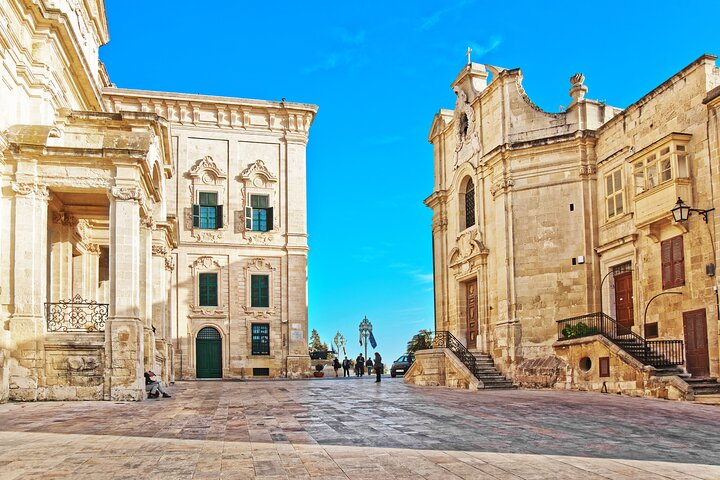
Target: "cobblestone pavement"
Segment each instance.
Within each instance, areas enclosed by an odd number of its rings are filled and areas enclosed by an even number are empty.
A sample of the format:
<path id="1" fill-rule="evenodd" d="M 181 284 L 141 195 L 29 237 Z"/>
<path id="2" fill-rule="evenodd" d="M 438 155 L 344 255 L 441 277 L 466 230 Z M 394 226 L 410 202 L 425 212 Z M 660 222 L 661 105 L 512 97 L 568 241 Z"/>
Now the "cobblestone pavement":
<path id="1" fill-rule="evenodd" d="M 720 478 L 720 408 L 711 406 L 590 393 L 521 390 L 476 392 L 408 386 L 399 379 L 387 378 L 378 386 L 369 377 L 352 379 L 178 382 L 171 390 L 174 398 L 149 400 L 139 403 L 109 402 L 68 402 L 12 403 L 0 405 L 0 479 L 111 478 L 334 478 L 369 479 L 406 478 L 539 479 Z"/>

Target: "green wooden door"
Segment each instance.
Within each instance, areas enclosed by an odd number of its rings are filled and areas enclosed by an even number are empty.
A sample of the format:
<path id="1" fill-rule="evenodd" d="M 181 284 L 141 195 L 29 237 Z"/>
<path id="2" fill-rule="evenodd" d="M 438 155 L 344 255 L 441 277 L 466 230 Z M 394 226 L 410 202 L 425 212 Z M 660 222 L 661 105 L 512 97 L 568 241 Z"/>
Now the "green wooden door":
<path id="1" fill-rule="evenodd" d="M 196 340 L 196 378 L 222 378 L 222 350 L 221 337 L 217 330 L 211 327 L 204 327 L 198 334 Z"/>

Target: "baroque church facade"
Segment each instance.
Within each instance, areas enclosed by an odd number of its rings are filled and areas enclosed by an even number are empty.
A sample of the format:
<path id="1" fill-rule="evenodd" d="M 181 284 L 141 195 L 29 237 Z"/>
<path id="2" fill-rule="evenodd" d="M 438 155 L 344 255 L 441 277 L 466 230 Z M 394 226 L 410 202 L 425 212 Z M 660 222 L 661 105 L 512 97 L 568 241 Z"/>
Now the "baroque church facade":
<path id="1" fill-rule="evenodd" d="M 310 368 L 307 346 L 307 250 L 305 166 L 308 133 L 318 107 L 305 104 L 120 89 L 113 85 L 97 54 L 109 38 L 103 0 L 9 0 L 0 4 L 0 8 L 0 126 L 0 400 L 93 399 L 140 400 L 145 397 L 143 372 L 153 368 L 166 382 L 177 379 L 305 376 Z"/>
<path id="2" fill-rule="evenodd" d="M 491 354 L 496 367 L 518 385 L 556 388 L 609 389 L 631 394 L 686 398 L 692 389 L 653 374 L 672 366 L 682 379 L 716 377 L 720 374 L 718 343 L 718 281 L 715 272 L 720 234 L 720 174 L 720 128 L 717 121 L 720 102 L 720 73 L 714 56 L 705 54 L 623 111 L 585 97 L 588 90 L 580 73 L 570 79 L 571 104 L 562 113 L 547 113 L 532 103 L 522 88 L 522 71 L 468 63 L 451 86 L 456 96 L 455 110 L 441 110 L 433 120 L 429 140 L 434 150 L 434 190 L 425 202 L 434 212 L 432 228 L 435 281 L 436 330 L 451 332 L 470 352 Z M 694 209 L 687 220 L 675 221 L 672 210 L 680 200 Z"/>

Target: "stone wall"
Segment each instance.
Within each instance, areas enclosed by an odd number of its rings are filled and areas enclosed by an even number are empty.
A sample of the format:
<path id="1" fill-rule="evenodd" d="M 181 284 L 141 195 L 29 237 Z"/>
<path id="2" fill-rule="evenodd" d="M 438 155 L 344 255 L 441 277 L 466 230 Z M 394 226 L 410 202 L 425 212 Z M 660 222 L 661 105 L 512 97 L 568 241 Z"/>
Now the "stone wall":
<path id="1" fill-rule="evenodd" d="M 436 349 L 422 350 L 415 352 L 415 361 L 404 375 L 404 383 L 425 386 L 442 386 L 475 390 L 482 387 L 482 382 L 475 377 L 459 359 L 448 349 L 440 348 Z"/>
<path id="2" fill-rule="evenodd" d="M 551 387 L 577 390 L 650 397 L 677 400 L 693 400 L 686 383 L 674 376 L 664 377 L 654 376 L 655 368 L 644 365 L 601 335 L 558 341 L 552 347 L 560 361 L 567 365 L 568 381 L 557 382 Z M 607 358 L 609 362 L 609 375 L 601 378 L 599 367 L 601 358 Z"/>

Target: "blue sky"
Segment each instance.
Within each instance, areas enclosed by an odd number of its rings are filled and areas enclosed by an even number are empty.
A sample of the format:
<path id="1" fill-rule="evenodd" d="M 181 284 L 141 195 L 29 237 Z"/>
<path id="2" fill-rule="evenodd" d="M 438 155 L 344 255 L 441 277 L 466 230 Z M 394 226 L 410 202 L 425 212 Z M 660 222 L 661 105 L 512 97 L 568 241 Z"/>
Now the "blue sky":
<path id="1" fill-rule="evenodd" d="M 395 2 L 377 1 L 175 2 L 135 2 L 107 0 L 111 42 L 101 49 L 101 57 L 118 87 L 292 101 L 317 104 L 321 107 L 311 131 L 308 149 L 309 322 L 329 344 L 338 329 L 347 339 L 353 357 L 360 351 L 357 326 L 365 314 L 373 324 L 379 350 L 388 362 L 404 352 L 406 342 L 420 329 L 433 327 L 431 239 L 431 211 L 421 202 L 432 193 L 433 157 L 427 137 L 433 116 L 440 108 L 454 108 L 454 96 L 449 86 L 464 65 L 466 47 L 472 46 L 474 61 L 523 70 L 525 92 L 540 107 L 553 112 L 570 103 L 568 79 L 576 72 L 584 73 L 589 98 L 602 100 L 613 106 L 627 107 L 703 53 L 720 54 L 720 38 L 710 16 L 717 12 L 717 1 L 694 1 L 683 5 L 659 0 L 652 2 L 493 2 L 466 0 Z"/>

